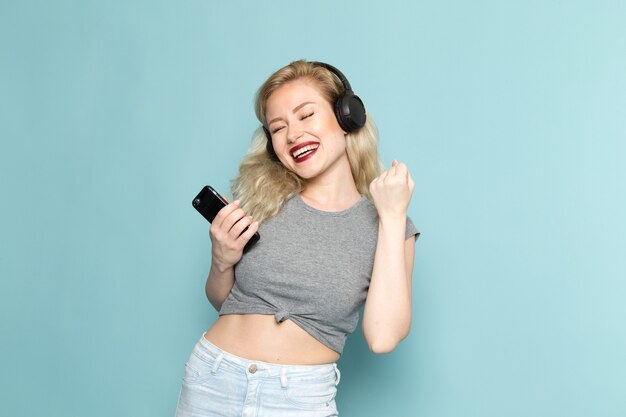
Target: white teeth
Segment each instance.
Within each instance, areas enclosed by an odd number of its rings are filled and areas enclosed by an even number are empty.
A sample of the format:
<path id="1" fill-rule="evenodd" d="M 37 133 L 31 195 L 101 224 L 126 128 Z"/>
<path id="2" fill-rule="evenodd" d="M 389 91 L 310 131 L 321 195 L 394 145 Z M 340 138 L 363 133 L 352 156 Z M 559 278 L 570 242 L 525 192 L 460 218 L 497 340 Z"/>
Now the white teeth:
<path id="1" fill-rule="evenodd" d="M 317 144 L 313 144 L 315 145 L 308 145 L 304 147 L 299 149 L 291 155 L 293 156 L 293 157 L 297 159 L 299 157 L 308 152 L 318 148 L 319 145 Z"/>

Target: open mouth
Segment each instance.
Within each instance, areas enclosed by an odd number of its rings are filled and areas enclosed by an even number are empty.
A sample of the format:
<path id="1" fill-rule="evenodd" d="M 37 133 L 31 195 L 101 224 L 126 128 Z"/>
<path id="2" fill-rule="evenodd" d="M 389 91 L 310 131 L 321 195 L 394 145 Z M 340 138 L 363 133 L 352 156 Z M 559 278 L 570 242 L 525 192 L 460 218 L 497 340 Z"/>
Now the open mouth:
<path id="1" fill-rule="evenodd" d="M 307 142 L 297 146 L 291 150 L 291 154 L 296 162 L 303 162 L 309 158 L 315 153 L 319 146 L 319 143 L 311 142 Z"/>

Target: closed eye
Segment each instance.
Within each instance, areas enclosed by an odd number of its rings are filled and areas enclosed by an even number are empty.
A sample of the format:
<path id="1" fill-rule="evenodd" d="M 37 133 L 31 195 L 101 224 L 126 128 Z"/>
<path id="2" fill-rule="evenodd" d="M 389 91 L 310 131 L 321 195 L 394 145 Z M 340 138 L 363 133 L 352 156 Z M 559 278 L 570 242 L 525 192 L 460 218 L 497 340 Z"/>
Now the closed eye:
<path id="1" fill-rule="evenodd" d="M 306 119 L 314 115 L 316 113 L 313 111 L 309 112 L 311 113 L 307 113 L 301 116 L 300 116 L 299 120 L 301 121 Z M 286 126 L 282 125 L 280 126 L 279 126 L 270 130 L 270 132 L 272 135 L 278 132 L 284 128 Z"/>
<path id="2" fill-rule="evenodd" d="M 276 133 L 282 129 L 284 128 L 284 126 L 280 126 L 271 130 L 271 134 L 275 134 Z"/>

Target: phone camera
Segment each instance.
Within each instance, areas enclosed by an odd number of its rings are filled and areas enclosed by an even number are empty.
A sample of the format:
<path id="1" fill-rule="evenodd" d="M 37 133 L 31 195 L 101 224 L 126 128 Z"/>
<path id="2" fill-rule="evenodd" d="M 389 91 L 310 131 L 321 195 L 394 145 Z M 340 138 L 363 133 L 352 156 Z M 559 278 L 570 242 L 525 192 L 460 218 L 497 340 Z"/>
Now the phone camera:
<path id="1" fill-rule="evenodd" d="M 192 204 L 194 205 L 192 206 L 197 206 L 200 202 L 200 200 L 201 199 L 197 198 L 195 199 L 194 199 Z"/>

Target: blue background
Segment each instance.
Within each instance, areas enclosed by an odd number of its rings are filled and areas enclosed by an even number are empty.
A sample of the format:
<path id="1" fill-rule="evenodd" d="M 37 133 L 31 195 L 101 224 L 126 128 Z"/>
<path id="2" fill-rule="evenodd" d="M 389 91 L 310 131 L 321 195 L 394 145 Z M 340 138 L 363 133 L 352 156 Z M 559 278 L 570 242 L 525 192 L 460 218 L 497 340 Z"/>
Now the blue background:
<path id="1" fill-rule="evenodd" d="M 413 332 L 390 356 L 369 353 L 359 330 L 350 337 L 340 365 L 343 375 L 337 404 L 343 416 L 513 417 L 542 416 L 626 416 L 626 220 L 625 166 L 626 144 L 626 4 L 620 1 L 418 1 L 414 2 L 168 1 L 26 1 L 0 2 L 0 338 L 0 416 L 172 416 L 185 361 L 194 343 L 216 317 L 202 290 L 211 258 L 207 223 L 191 208 L 190 200 L 205 183 L 226 191 L 257 125 L 253 112 L 253 93 L 270 73 L 294 59 L 324 60 L 341 68 L 378 123 L 385 163 L 396 158 L 408 163 L 417 185 L 409 213 L 423 233 L 415 249 Z"/>

